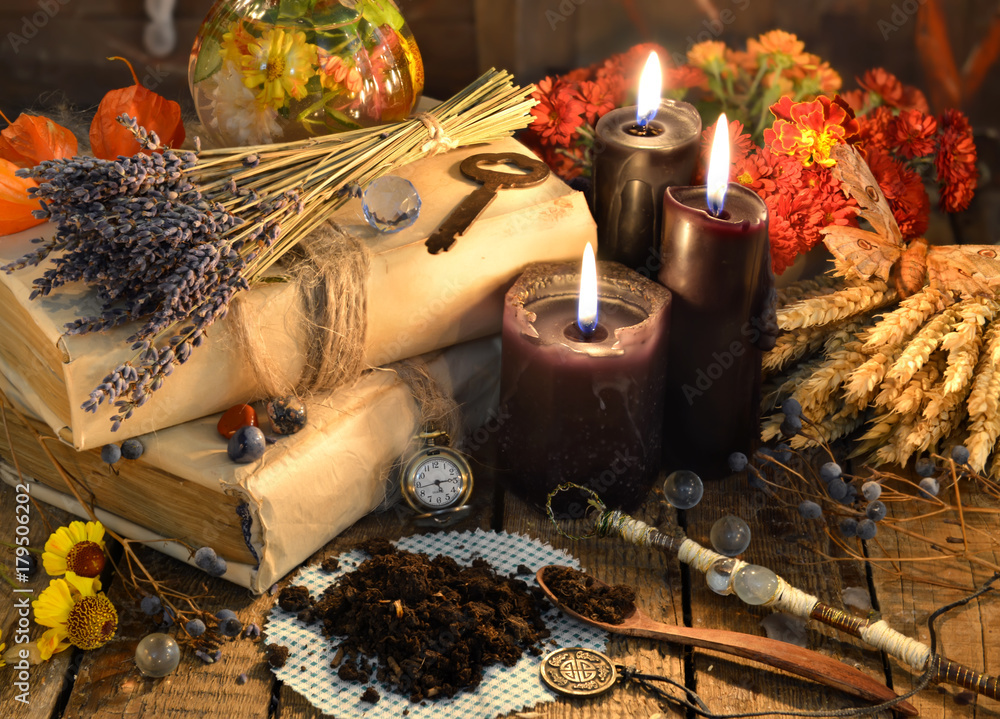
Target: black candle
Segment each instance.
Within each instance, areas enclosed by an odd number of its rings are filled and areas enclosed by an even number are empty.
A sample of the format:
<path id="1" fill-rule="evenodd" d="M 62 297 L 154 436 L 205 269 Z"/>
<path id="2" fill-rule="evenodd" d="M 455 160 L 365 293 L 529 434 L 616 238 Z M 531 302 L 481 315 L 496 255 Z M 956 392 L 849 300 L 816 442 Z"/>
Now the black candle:
<path id="1" fill-rule="evenodd" d="M 608 506 L 634 510 L 647 495 L 659 475 L 670 294 L 663 287 L 616 263 L 600 263 L 597 283 L 599 310 L 595 323 L 578 320 L 580 269 L 571 265 L 531 265 L 507 293 L 503 323 L 500 450 L 505 482 L 515 493 L 543 509 L 548 493 L 565 481 L 594 488 Z M 588 498 L 563 492 L 554 501 L 555 511 L 581 517 Z"/>
<path id="2" fill-rule="evenodd" d="M 671 313 L 672 338 L 668 363 L 664 430 L 665 470 L 690 469 L 708 480 L 728 475 L 727 458 L 734 451 L 749 453 L 759 438 L 761 354 L 771 337 L 768 316 L 774 279 L 770 267 L 767 208 L 757 194 L 738 184 L 729 184 L 723 208 L 716 217 L 710 209 L 705 186 L 667 188 L 663 202 L 662 266 L 658 278 L 673 294 Z"/>
<path id="3" fill-rule="evenodd" d="M 658 267 L 663 192 L 669 186 L 690 184 L 700 147 L 701 119 L 696 109 L 688 103 L 665 100 L 659 103 L 655 118 L 643 125 L 637 121 L 638 107 L 621 108 L 605 114 L 597 124 L 594 163 L 594 209 L 598 230 L 598 255 L 600 259 L 617 261 L 652 277 Z"/>

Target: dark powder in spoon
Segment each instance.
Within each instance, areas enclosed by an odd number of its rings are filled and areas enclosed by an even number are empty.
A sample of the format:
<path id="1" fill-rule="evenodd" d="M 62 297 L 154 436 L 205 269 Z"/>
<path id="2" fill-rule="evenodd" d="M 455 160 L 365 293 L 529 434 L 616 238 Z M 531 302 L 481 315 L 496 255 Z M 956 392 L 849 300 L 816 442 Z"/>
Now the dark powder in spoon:
<path id="1" fill-rule="evenodd" d="M 553 566 L 545 569 L 543 577 L 545 583 L 560 602 L 568 608 L 579 614 L 596 621 L 617 625 L 622 624 L 635 608 L 635 590 L 627 585 L 608 585 L 596 582 L 594 578 L 581 571 L 569 567 Z"/>

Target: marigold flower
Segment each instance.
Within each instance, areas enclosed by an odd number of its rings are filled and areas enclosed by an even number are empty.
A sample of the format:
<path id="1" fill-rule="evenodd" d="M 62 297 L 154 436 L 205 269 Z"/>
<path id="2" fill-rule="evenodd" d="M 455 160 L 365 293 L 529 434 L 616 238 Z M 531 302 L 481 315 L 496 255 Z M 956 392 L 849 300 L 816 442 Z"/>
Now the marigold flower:
<path id="1" fill-rule="evenodd" d="M 707 72 L 718 73 L 726 63 L 726 44 L 721 41 L 704 41 L 694 45 L 687 51 L 687 60 L 690 65 L 701 69 Z"/>
<path id="2" fill-rule="evenodd" d="M 255 38 L 247 47 L 248 54 L 241 59 L 245 85 L 250 89 L 259 88 L 257 96 L 262 103 L 277 109 L 286 106 L 288 95 L 297 100 L 306 97 L 306 83 L 314 75 L 317 58 L 316 46 L 307 42 L 303 31 L 288 31 L 278 28 L 265 30 L 260 38 Z"/>
<path id="3" fill-rule="evenodd" d="M 888 146 L 897 148 L 900 154 L 909 159 L 930 155 L 935 151 L 937 127 L 937 121 L 933 116 L 924 114 L 918 110 L 913 109 L 902 111 L 889 122 L 886 130 Z"/>
<path id="4" fill-rule="evenodd" d="M 805 45 L 794 34 L 781 30 L 776 29 L 763 34 L 756 39 L 747 39 L 747 53 L 756 56 L 760 64 L 766 62 L 771 66 L 789 68 L 808 63 L 809 55 L 804 51 Z"/>
<path id="5" fill-rule="evenodd" d="M 584 122 L 585 104 L 577 98 L 572 88 L 551 77 L 547 77 L 538 83 L 537 89 L 531 96 L 539 102 L 530 110 L 534 118 L 531 127 L 543 144 L 568 147 L 572 141 L 574 133 Z"/>
<path id="6" fill-rule="evenodd" d="M 849 142 L 858 135 L 859 125 L 852 110 L 839 97 L 832 100 L 824 95 L 813 101 L 796 103 L 789 97 L 784 97 L 769 108 L 776 119 L 772 128 L 764 129 L 764 141 L 775 153 L 796 156 L 806 167 L 816 162 L 828 167 L 836 163 L 830 157 L 830 150 L 835 145 Z"/>
<path id="7" fill-rule="evenodd" d="M 941 185 L 941 207 L 948 212 L 956 212 L 966 209 L 971 201 L 978 182 L 977 155 L 971 126 L 963 113 L 957 110 L 949 109 L 942 113 L 939 124 L 941 131 L 938 151 L 935 161 L 938 181 Z"/>
<path id="8" fill-rule="evenodd" d="M 104 526 L 98 521 L 90 521 L 85 524 L 80 521 L 73 521 L 67 526 L 59 527 L 46 541 L 42 558 L 44 568 L 50 576 L 58 576 L 70 572 L 82 577 L 93 578 L 99 576 L 105 565 L 105 557 Z"/>
<path id="9" fill-rule="evenodd" d="M 72 645 L 85 650 L 94 649 L 104 645 L 113 637 L 117 629 L 118 617 L 114 605 L 100 590 L 100 581 L 95 578 L 80 577 L 72 572 L 67 572 L 65 578 L 54 579 L 33 604 L 35 622 L 49 628 L 37 643 L 43 660 Z"/>

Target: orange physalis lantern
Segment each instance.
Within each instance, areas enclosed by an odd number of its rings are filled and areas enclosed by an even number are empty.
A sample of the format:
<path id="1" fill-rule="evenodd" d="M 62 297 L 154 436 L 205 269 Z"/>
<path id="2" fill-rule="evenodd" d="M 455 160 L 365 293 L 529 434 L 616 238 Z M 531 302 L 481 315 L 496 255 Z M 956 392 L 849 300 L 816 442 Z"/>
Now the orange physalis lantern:
<path id="1" fill-rule="evenodd" d="M 27 115 L 22 112 L 12 124 L 1 111 L 0 117 L 8 122 L 8 127 L 0 132 L 0 158 L 6 159 L 21 167 L 32 167 L 39 164 L 43 161 L 71 157 L 77 154 L 78 146 L 77 139 L 71 131 L 46 117 Z"/>
<path id="2" fill-rule="evenodd" d="M 39 201 L 28 196 L 28 189 L 38 185 L 33 179 L 17 177 L 14 173 L 20 168 L 11 161 L 0 158 L 0 235 L 9 235 L 35 226 L 46 221 L 33 217 L 32 211 L 40 208 Z"/>
<path id="3" fill-rule="evenodd" d="M 161 145 L 177 148 L 183 143 L 185 136 L 180 105 L 176 102 L 168 100 L 141 85 L 131 64 L 125 58 L 113 57 L 108 60 L 122 60 L 128 65 L 135 82 L 133 86 L 110 91 L 102 99 L 90 128 L 90 138 L 93 154 L 98 158 L 112 160 L 121 155 L 130 156 L 140 151 L 140 147 L 130 131 L 117 122 L 117 116 L 124 114 L 135 118 L 140 126 L 159 135 Z"/>

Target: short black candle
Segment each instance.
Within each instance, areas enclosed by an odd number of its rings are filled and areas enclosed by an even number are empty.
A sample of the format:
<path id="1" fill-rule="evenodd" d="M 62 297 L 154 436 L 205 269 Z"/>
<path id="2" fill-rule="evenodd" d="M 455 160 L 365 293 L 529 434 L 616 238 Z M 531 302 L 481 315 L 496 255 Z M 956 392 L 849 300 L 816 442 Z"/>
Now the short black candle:
<path id="1" fill-rule="evenodd" d="M 604 115 L 597 124 L 594 163 L 594 209 L 598 230 L 598 259 L 621 262 L 651 278 L 658 271 L 663 192 L 670 185 L 689 185 L 700 150 L 701 119 L 696 109 L 687 103 L 664 99 L 660 104 L 656 117 L 644 127 L 637 123 L 635 106 L 613 110 Z"/>

